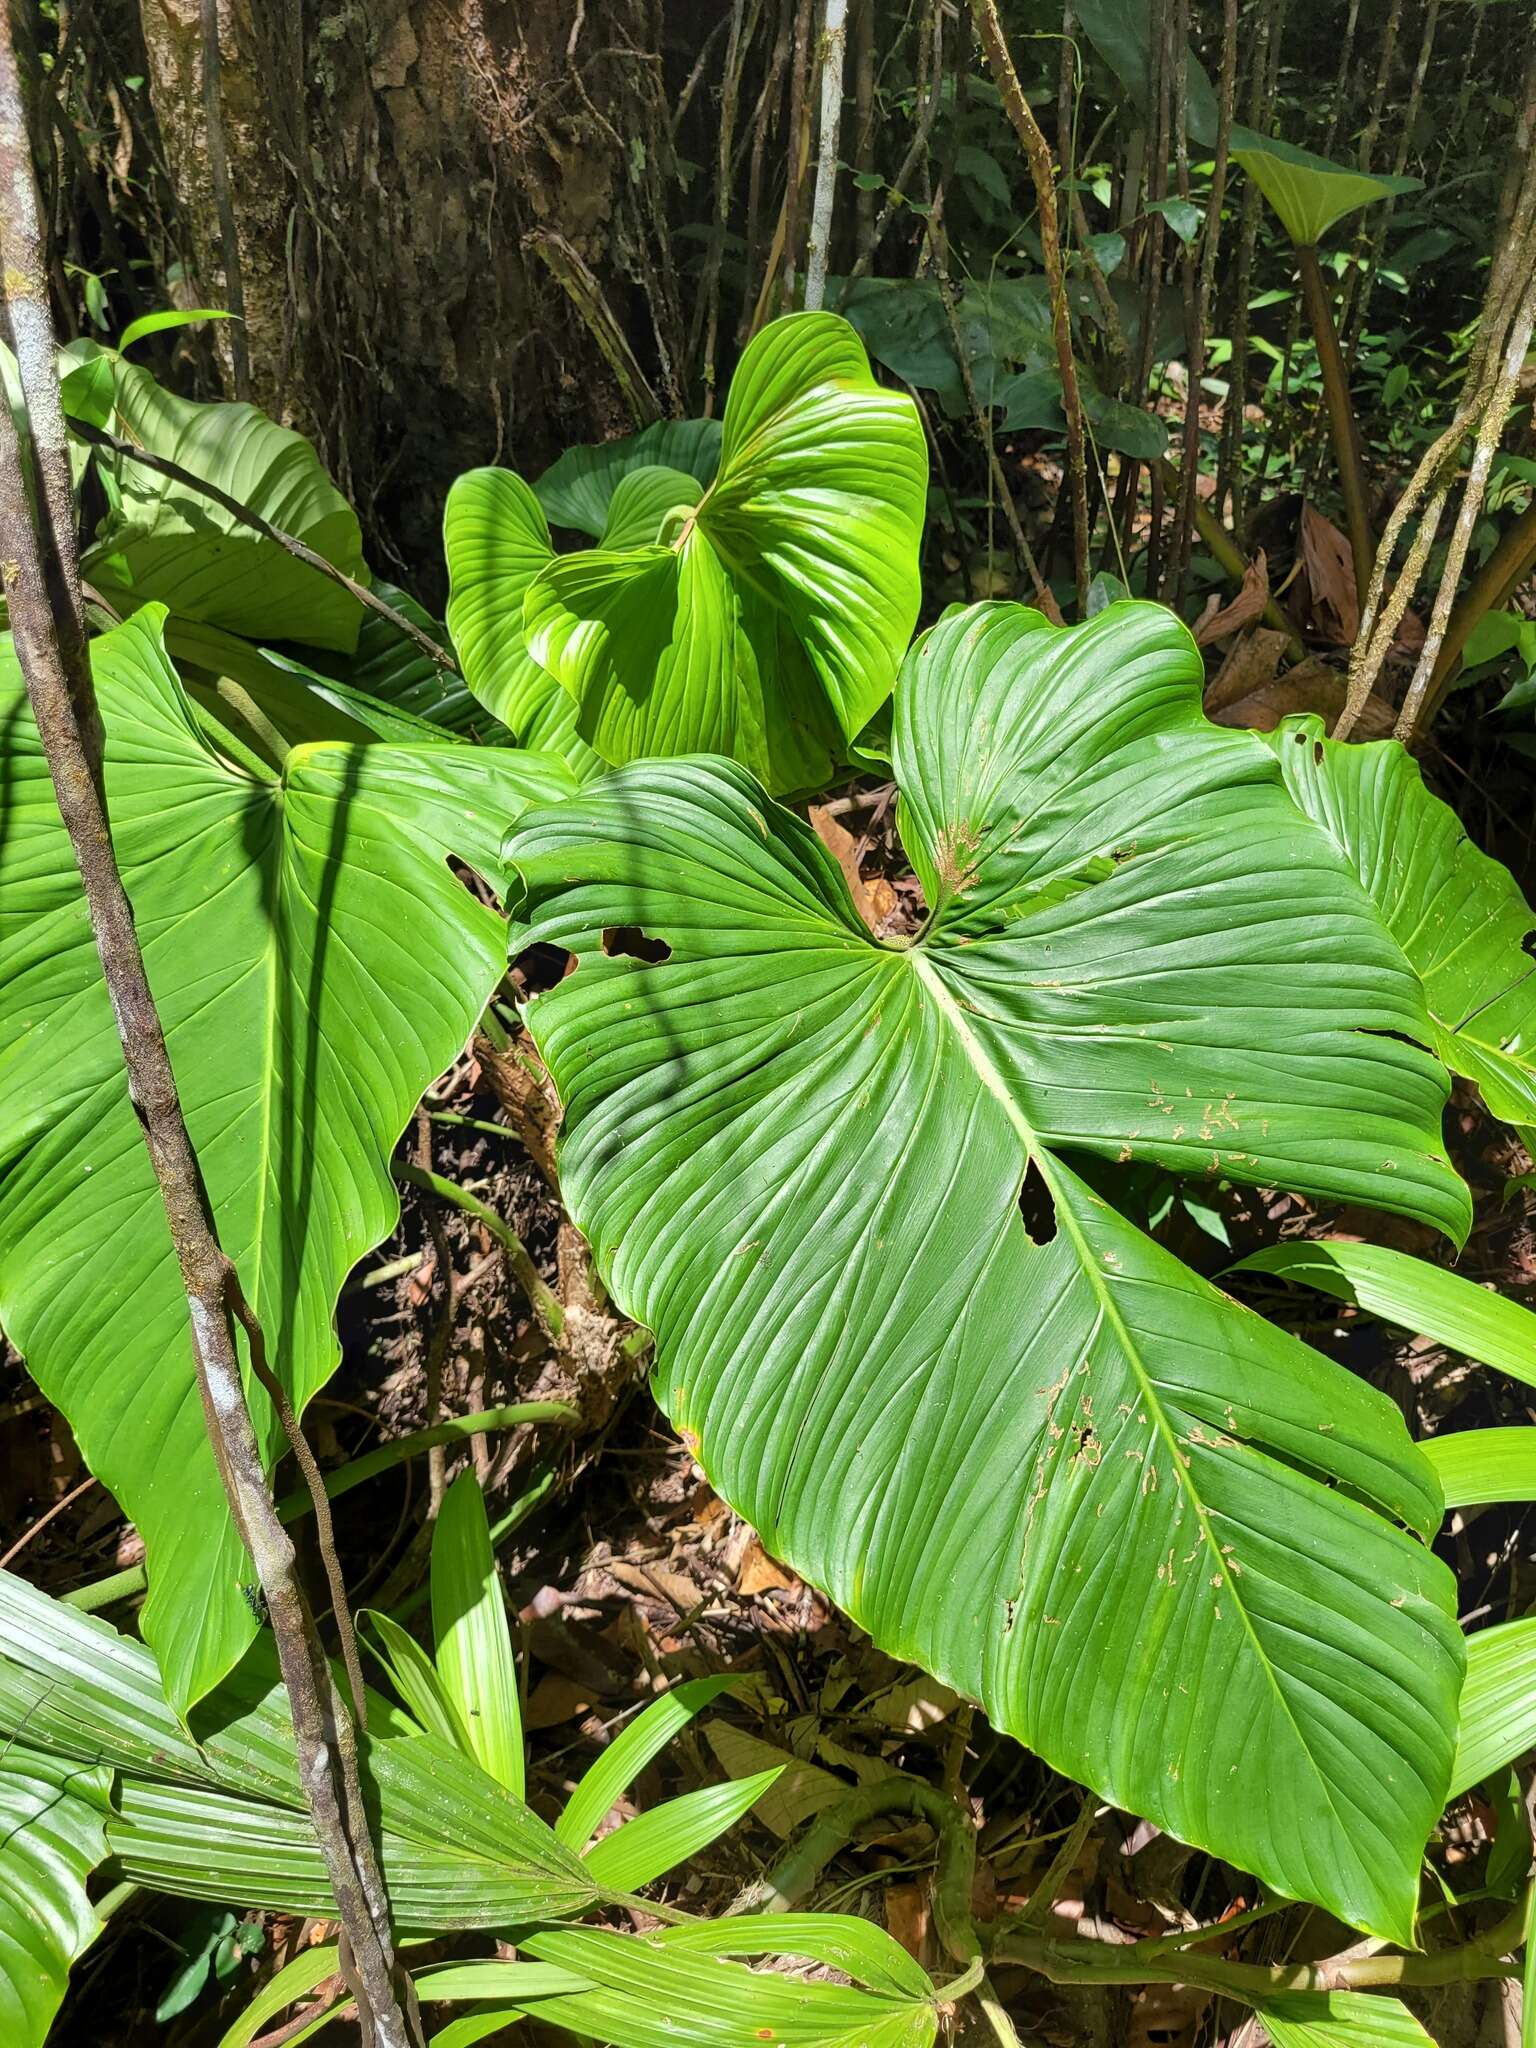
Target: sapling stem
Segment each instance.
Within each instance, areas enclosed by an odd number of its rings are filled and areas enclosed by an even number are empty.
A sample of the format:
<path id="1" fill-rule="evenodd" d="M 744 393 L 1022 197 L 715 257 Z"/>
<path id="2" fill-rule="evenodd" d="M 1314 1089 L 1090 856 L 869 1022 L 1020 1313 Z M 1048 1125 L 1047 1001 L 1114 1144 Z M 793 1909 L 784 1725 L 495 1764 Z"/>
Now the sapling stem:
<path id="1" fill-rule="evenodd" d="M 1303 303 L 1315 341 L 1349 538 L 1358 602 L 1364 608 L 1375 555 L 1369 520 L 1368 499 L 1358 431 L 1349 388 L 1348 375 L 1315 245 L 1305 244 L 1296 248 Z"/>
<path id="2" fill-rule="evenodd" d="M 16 414 L 0 406 L 0 566 L 16 648 L 63 823 L 74 854 L 124 1058 L 129 1094 L 144 1134 L 187 1299 L 193 1357 L 208 1433 L 237 1528 L 254 1562 L 270 1615 L 292 1716 L 301 1785 L 339 1909 L 348 1971 L 370 2048 L 407 2048 L 422 2037 L 397 1996 L 388 1903 L 364 1813 L 352 1727 L 319 1644 L 301 1587 L 294 1548 L 278 1517 L 244 1392 L 234 1328 L 245 1307 L 234 1268 L 219 1243 L 199 1165 L 188 1135 L 163 1032 L 116 858 L 103 791 L 101 751 L 73 544 L 73 513 L 60 511 L 48 486 L 62 415 L 53 350 L 30 347 L 20 356 L 20 427 L 28 433 L 40 489 L 43 542 L 28 489 Z M 11 331 L 37 329 L 48 320 L 39 213 L 8 9 L 0 14 L 0 251 Z"/>

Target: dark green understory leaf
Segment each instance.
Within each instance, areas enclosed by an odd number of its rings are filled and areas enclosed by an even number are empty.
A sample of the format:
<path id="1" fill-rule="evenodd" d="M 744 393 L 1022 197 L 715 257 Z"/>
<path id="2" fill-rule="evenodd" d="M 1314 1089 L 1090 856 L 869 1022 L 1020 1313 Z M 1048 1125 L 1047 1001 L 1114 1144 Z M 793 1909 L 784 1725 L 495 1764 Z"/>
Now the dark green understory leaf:
<path id="1" fill-rule="evenodd" d="M 713 481 L 718 466 L 722 427 L 718 420 L 658 421 L 637 434 L 601 444 L 568 449 L 537 481 L 532 488 L 549 522 L 586 533 L 593 539 L 602 539 L 609 524 L 611 499 L 620 480 L 636 468 L 658 466 L 688 475 L 696 481 L 695 500 Z"/>
<path id="2" fill-rule="evenodd" d="M 894 749 L 902 835 L 931 912 L 918 945 L 873 943 L 829 854 L 740 770 L 715 760 L 638 766 L 513 828 L 507 847 L 529 893 L 523 935 L 576 949 L 580 970 L 531 1006 L 529 1021 L 565 1103 L 561 1187 L 620 1305 L 657 1335 L 657 1394 L 715 1484 L 779 1556 L 836 1598 L 884 1649 L 936 1673 L 1066 1773 L 1288 1891 L 1399 1940 L 1410 1937 L 1419 1858 L 1448 1778 L 1462 1652 L 1450 1575 L 1423 1546 L 1441 1517 L 1438 1490 L 1391 1401 L 1220 1295 L 1096 1198 L 1069 1162 L 1072 1150 L 1401 1209 L 1459 1237 L 1469 1208 L 1438 1134 L 1445 1089 L 1415 979 L 1344 860 L 1292 807 L 1261 741 L 1204 722 L 1201 662 L 1183 628 L 1159 607 L 1116 605 L 1069 633 L 1014 605 L 945 618 L 911 654 L 897 698 Z M 602 931 L 634 926 L 671 949 L 660 965 L 602 955 Z M 1055 1235 L 1032 1243 L 1018 1211 L 1026 1166 L 1041 1180 Z"/>
<path id="3" fill-rule="evenodd" d="M 494 879 L 506 810 L 574 787 L 552 757 L 448 744 L 295 746 L 281 774 L 234 769 L 207 743 L 160 642 L 160 608 L 148 607 L 93 645 L 93 667 L 107 735 L 106 782 L 116 847 L 188 1123 L 222 1236 L 265 1331 L 269 1357 L 299 1411 L 332 1373 L 338 1350 L 331 1312 L 346 1272 L 391 1229 L 399 1210 L 387 1158 L 421 1091 L 460 1050 L 502 970 L 505 927 L 450 871 L 450 855 Z M 192 1363 L 187 1311 L 161 1201 L 133 1107 L 76 869 L 10 649 L 0 673 L 0 771 L 6 785 L 0 871 L 0 1316 L 42 1390 L 68 1415 L 84 1457 L 144 1534 L 150 1578 L 143 1623 L 181 1712 L 210 1690 L 250 1641 L 257 1625 L 242 1591 L 254 1582 L 209 1449 Z M 250 1387 L 258 1435 L 270 1448 L 278 1435 L 266 1396 Z"/>

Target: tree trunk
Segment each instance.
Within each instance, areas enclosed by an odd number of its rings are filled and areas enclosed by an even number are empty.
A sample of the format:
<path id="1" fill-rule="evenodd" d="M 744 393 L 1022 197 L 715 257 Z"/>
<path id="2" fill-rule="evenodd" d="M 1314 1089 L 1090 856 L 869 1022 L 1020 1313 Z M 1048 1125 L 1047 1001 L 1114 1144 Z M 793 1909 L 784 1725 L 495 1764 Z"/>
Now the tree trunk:
<path id="1" fill-rule="evenodd" d="M 311 0 L 219 0 L 220 107 L 255 400 L 311 436 L 363 518 L 376 568 L 412 579 L 431 598 L 443 495 L 459 470 L 495 461 L 534 471 L 568 440 L 598 437 L 626 421 L 610 372 L 567 297 L 523 243 L 531 229 L 551 230 L 573 244 L 626 314 L 615 272 L 639 242 L 645 181 L 661 172 L 642 139 L 666 136 L 660 62 L 640 56 L 651 12 L 646 0 L 588 0 L 584 11 L 530 0 L 359 0 L 327 13 Z M 194 266 L 197 304 L 228 304 L 224 247 L 203 104 L 201 0 L 139 0 L 153 102 Z M 623 323 L 654 338 L 653 386 L 670 402 L 668 339 L 676 299 L 667 279 L 642 279 L 651 317 Z"/>

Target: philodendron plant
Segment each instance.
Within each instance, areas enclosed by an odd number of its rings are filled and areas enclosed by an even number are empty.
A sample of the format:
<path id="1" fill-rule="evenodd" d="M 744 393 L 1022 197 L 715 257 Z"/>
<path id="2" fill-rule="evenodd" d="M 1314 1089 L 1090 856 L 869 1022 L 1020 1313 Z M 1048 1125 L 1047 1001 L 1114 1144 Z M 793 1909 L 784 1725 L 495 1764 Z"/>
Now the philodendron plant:
<path id="1" fill-rule="evenodd" d="M 944 620 L 910 654 L 897 692 L 893 751 L 902 838 L 929 910 L 917 940 L 879 943 L 860 922 L 839 869 L 811 831 L 733 763 L 642 763 L 512 825 L 505 851 L 524 888 L 522 938 L 572 949 L 578 970 L 529 1006 L 529 1024 L 565 1104 L 561 1189 L 619 1304 L 656 1333 L 658 1395 L 717 1490 L 884 1646 L 982 1702 L 993 1721 L 1105 1797 L 1376 1934 L 1411 1943 L 1420 1859 L 1450 1782 L 1463 1654 L 1451 1575 L 1427 1547 L 1442 1514 L 1438 1484 L 1390 1400 L 1211 1287 L 1093 1192 L 1084 1155 L 1371 1204 L 1464 1236 L 1470 1205 L 1439 1136 L 1446 1084 L 1419 980 L 1341 850 L 1292 802 L 1265 741 L 1204 721 L 1199 657 L 1182 625 L 1160 607 L 1120 604 L 1065 632 L 1017 605 L 977 607 Z M 612 928 L 638 928 L 667 951 L 655 965 L 602 951 Z M 1019 1207 L 1027 1176 L 1052 1220 L 1032 1233 Z"/>
<path id="2" fill-rule="evenodd" d="M 474 470 L 455 483 L 445 514 L 445 546 L 452 587 L 447 620 L 469 684 L 490 711 L 530 743 L 558 748 L 582 775 L 643 756 L 708 751 L 736 758 L 776 793 L 820 787 L 888 697 L 919 610 L 917 551 L 928 485 L 926 447 L 913 401 L 876 383 L 855 330 L 836 315 L 809 312 L 772 323 L 743 353 L 717 436 L 706 422 L 668 423 L 610 451 L 572 451 L 532 489 L 507 470 Z M 587 530 L 599 545 L 573 554 L 556 554 L 546 520 Z"/>

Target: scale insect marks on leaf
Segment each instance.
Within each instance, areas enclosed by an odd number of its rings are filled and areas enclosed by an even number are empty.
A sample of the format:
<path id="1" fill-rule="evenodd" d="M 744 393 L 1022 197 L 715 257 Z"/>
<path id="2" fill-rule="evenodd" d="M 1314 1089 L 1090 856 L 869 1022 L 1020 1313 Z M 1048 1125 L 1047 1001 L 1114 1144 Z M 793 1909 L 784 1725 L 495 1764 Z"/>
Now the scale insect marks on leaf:
<path id="1" fill-rule="evenodd" d="M 1419 1858 L 1449 1782 L 1463 1654 L 1451 1576 L 1426 1547 L 1441 1514 L 1439 1488 L 1390 1401 L 1300 1342 L 1241 1309 L 1099 1199 L 1078 1168 L 1084 1154 L 1374 1204 L 1463 1237 L 1470 1204 L 1439 1137 L 1446 1086 L 1418 981 L 1346 858 L 1293 804 L 1264 742 L 1203 719 L 1201 660 L 1185 628 L 1161 607 L 1119 602 L 1068 631 L 1017 605 L 981 605 L 943 619 L 909 654 L 896 694 L 893 746 L 901 837 L 931 913 L 916 944 L 882 945 L 862 926 L 832 855 L 739 765 L 717 759 L 637 763 L 512 825 L 504 850 L 525 888 L 516 942 L 564 945 L 580 964 L 527 1015 L 565 1106 L 561 1187 L 619 1305 L 657 1337 L 656 1391 L 718 1490 L 788 1565 L 836 1599 L 883 1647 L 979 1700 L 996 1723 L 1105 1797 L 1376 1934 L 1411 1940 Z M 1057 1227 L 1034 1243 L 1018 1209 L 1026 1169 L 1039 1176 Z M 602 953 L 603 932 L 636 927 L 670 950 L 657 964 Z"/>

